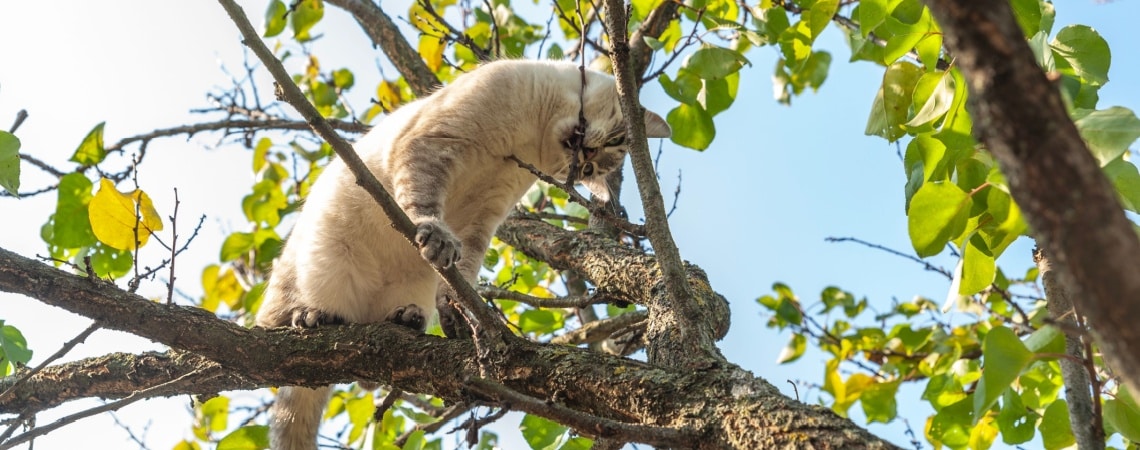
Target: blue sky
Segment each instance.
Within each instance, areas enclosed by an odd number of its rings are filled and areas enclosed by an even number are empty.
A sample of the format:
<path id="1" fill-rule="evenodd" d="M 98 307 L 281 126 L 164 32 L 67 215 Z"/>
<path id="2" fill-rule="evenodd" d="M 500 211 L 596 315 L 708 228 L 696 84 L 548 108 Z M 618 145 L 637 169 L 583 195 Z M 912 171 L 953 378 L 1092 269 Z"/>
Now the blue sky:
<path id="1" fill-rule="evenodd" d="M 768 330 L 755 298 L 769 292 L 772 282 L 786 282 L 809 304 L 825 286 L 835 285 L 869 299 L 876 308 L 920 294 L 941 303 L 949 286 L 946 279 L 900 258 L 858 246 L 823 242 L 828 236 L 852 236 L 909 252 L 902 189 L 905 180 L 895 145 L 862 133 L 883 69 L 867 62 L 847 63 L 849 54 L 840 34 L 831 29 L 816 46 L 833 52 L 832 72 L 820 92 L 795 98 L 790 108 L 772 101 L 771 72 L 778 54 L 774 48 L 752 50 L 734 107 L 716 118 L 718 136 L 709 150 L 696 153 L 665 141 L 659 169 L 664 193 L 673 193 L 679 169 L 684 174 L 678 206 L 670 221 L 683 257 L 706 269 L 715 289 L 730 299 L 734 325 L 721 346 L 726 356 L 792 395 L 788 379 L 820 383 L 825 357 L 811 351 L 794 365 L 778 366 L 773 362 L 789 336 Z M 18 131 L 25 152 L 62 166 L 92 126 L 106 120 L 106 141 L 207 118 L 188 111 L 206 106 L 205 92 L 230 83 L 218 65 L 240 71 L 243 56 L 235 29 L 216 2 L 147 1 L 71 2 L 3 2 L 6 20 L 0 31 L 0 127 L 7 129 L 21 107 L 31 115 Z M 215 261 L 224 234 L 241 228 L 240 194 L 253 182 L 246 151 L 233 146 L 210 150 L 218 136 L 202 135 L 153 141 L 140 181 L 164 216 L 173 208 L 172 188 L 179 188 L 183 230 L 202 213 L 208 215 L 202 235 L 179 261 L 180 288 L 194 295 L 201 266 Z M 1072 22 L 1094 26 L 1112 47 L 1111 81 L 1101 92 L 1101 107 L 1118 105 L 1140 110 L 1140 49 L 1135 48 L 1134 18 L 1140 17 L 1140 2 L 1105 2 L 1059 1 L 1056 30 Z M 332 7 L 317 32 L 330 31 L 314 48 L 325 68 L 350 67 L 357 73 L 355 105 L 363 109 L 377 78 L 373 71 L 378 57 L 354 22 Z M 19 296 L 0 294 L 0 318 L 23 330 L 39 361 L 86 327 L 89 321 Z M 19 200 L 0 199 L 0 247 L 26 255 L 45 254 L 38 230 L 54 206 L 54 195 Z M 155 449 L 169 448 L 189 433 L 186 397 L 151 401 L 125 408 L 119 417 L 138 431 L 148 423 L 147 442 Z M 35 442 L 38 449 L 74 448 L 79 441 L 109 447 L 132 446 L 126 434 L 105 415 L 85 420 Z M 69 359 L 162 347 L 116 332 L 100 331 L 69 355 Z M 927 411 L 913 388 L 901 393 L 900 412 L 920 434 Z M 1024 239 L 1007 250 L 1001 264 L 1015 274 L 1029 266 L 1031 243 Z M 654 87 L 642 94 L 645 106 L 664 115 L 675 104 Z M 31 190 L 51 181 L 25 163 L 23 185 Z M 902 424 L 870 427 L 872 431 L 904 444 Z M 629 176 L 623 196 L 634 219 L 641 217 Z M 264 1 L 242 1 L 253 18 L 261 17 Z M 943 254 L 932 261 L 951 268 L 955 262 Z M 71 412 L 97 403 L 86 400 L 65 408 Z M 403 14 L 405 8 L 385 5 L 391 14 Z M 58 416 L 44 414 L 41 425 Z"/>

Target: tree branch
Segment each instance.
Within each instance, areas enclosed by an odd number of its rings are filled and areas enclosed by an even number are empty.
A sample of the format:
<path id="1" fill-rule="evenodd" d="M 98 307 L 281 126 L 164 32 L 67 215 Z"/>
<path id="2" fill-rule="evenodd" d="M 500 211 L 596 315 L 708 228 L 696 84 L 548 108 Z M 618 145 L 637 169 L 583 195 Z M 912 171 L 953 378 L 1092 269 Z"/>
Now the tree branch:
<path id="1" fill-rule="evenodd" d="M 1106 359 L 1133 392 L 1140 392 L 1140 329 L 1133 321 L 1140 316 L 1140 277 L 1135 277 L 1135 268 L 1140 266 L 1140 242 L 1117 198 L 1115 190 L 1104 175 L 1066 111 L 1059 92 L 1037 64 L 1008 3 L 983 0 L 924 0 L 944 31 L 946 45 L 955 56 L 969 87 L 969 109 L 975 120 L 975 133 L 997 159 L 1008 181 L 1011 193 L 1023 212 L 1040 246 L 1049 255 L 1077 308 L 1087 315 L 1092 331 Z"/>
<path id="2" fill-rule="evenodd" d="M 374 46 L 379 46 L 403 76 L 417 96 L 423 97 L 429 94 L 439 86 L 440 82 L 423 61 L 417 51 L 412 48 L 388 15 L 375 2 L 362 0 L 328 0 L 328 3 L 339 7 L 350 13 L 358 22 L 372 41 Z"/>
<path id="3" fill-rule="evenodd" d="M 243 328 L 222 320 L 203 310 L 153 302 L 102 281 L 86 279 L 0 249 L 0 291 L 22 294 L 96 320 L 106 328 L 122 330 L 196 355 L 180 354 L 113 355 L 48 368 L 20 385 L 10 400 L 0 400 L 0 412 L 19 411 L 44 388 L 58 389 L 55 403 L 88 396 L 123 397 L 139 389 L 132 377 L 141 376 L 151 385 L 197 371 L 206 383 L 178 389 L 182 392 L 205 393 L 274 385 L 323 385 L 363 379 L 376 380 L 402 390 L 439 396 L 452 403 L 466 400 L 466 377 L 477 372 L 478 362 L 473 342 L 425 335 L 395 324 L 352 325 L 311 330 Z M 565 407 L 616 421 L 694 430 L 699 437 L 678 447 L 701 449 L 801 447 L 834 448 L 897 448 L 822 407 L 806 405 L 782 396 L 773 386 L 730 364 L 704 371 L 663 369 L 632 360 L 565 346 L 537 344 L 515 339 L 499 364 L 504 377 L 498 382 L 529 397 L 556 400 Z M 90 372 L 71 370 L 81 367 L 100 372 L 98 388 L 82 388 Z M 138 364 L 121 364 L 122 359 L 139 358 L 150 371 L 136 372 Z M 400 357 L 376 357 L 396 353 Z"/>
<path id="4" fill-rule="evenodd" d="M 605 24 L 610 33 L 611 55 L 623 115 L 626 120 L 627 134 L 630 144 L 630 156 L 646 216 L 646 232 L 656 254 L 667 295 L 658 297 L 648 306 L 652 319 L 647 330 L 647 352 L 649 362 L 666 366 L 705 367 L 724 362 L 724 358 L 715 347 L 717 321 L 707 319 L 706 312 L 690 288 L 680 256 L 668 225 L 664 204 L 648 147 L 644 126 L 643 112 L 638 99 L 638 84 L 640 77 L 634 71 L 627 34 L 627 17 L 624 2 L 620 0 L 605 0 Z"/>

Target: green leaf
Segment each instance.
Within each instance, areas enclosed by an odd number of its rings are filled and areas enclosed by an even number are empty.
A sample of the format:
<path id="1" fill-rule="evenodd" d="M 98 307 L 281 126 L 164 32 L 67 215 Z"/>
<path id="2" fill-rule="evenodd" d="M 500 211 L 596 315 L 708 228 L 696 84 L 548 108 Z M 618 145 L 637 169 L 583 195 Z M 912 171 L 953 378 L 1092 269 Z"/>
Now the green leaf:
<path id="1" fill-rule="evenodd" d="M 1013 389 L 1009 389 L 1002 395 L 1002 405 L 997 416 L 996 421 L 1004 443 L 1011 445 L 1015 445 L 1027 442 L 1033 438 L 1035 434 L 1036 415 L 1026 408 L 1017 394 Z"/>
<path id="2" fill-rule="evenodd" d="M 348 437 L 348 442 L 355 442 L 362 437 L 374 415 L 376 407 L 373 397 L 370 393 L 361 397 L 349 398 L 346 403 L 346 408 L 352 428 Z"/>
<path id="3" fill-rule="evenodd" d="M 807 341 L 805 336 L 797 333 L 793 335 L 790 341 L 782 350 L 777 359 L 777 364 L 783 364 L 793 362 L 801 357 L 805 351 Z"/>
<path id="4" fill-rule="evenodd" d="M 18 196 L 18 189 L 20 185 L 20 161 L 18 152 L 21 145 L 20 140 L 15 136 L 5 131 L 0 131 L 0 186 L 14 196 Z"/>
<path id="5" fill-rule="evenodd" d="M 0 377 L 6 376 L 13 373 L 17 369 L 18 365 L 26 365 L 30 360 L 33 353 L 28 349 L 26 339 L 18 329 L 13 326 L 4 324 L 4 320 L 0 320 Z"/>
<path id="6" fill-rule="evenodd" d="M 279 0 L 272 0 L 267 7 L 265 14 L 265 30 L 262 37 L 272 37 L 281 33 L 284 29 L 286 25 L 286 19 L 287 9 L 284 3 Z"/>
<path id="7" fill-rule="evenodd" d="M 737 72 L 745 64 L 749 64 L 748 60 L 738 52 L 728 49 L 719 47 L 707 46 L 699 49 L 687 57 L 682 66 L 684 70 L 688 71 L 702 79 L 709 80 L 716 80 Z"/>
<path id="8" fill-rule="evenodd" d="M 524 438 L 533 450 L 543 450 L 556 448 L 562 436 L 568 429 L 568 428 L 554 422 L 538 416 L 527 414 L 520 424 L 520 430 Z"/>
<path id="9" fill-rule="evenodd" d="M 699 103 L 703 106 L 710 116 L 714 116 L 727 109 L 731 106 L 735 99 L 738 89 L 740 78 L 739 71 L 720 79 L 714 80 L 704 80 L 703 87 L 698 96 Z"/>
<path id="10" fill-rule="evenodd" d="M 344 68 L 336 70 L 332 74 L 334 87 L 344 90 L 351 88 L 354 84 L 354 75 L 348 68 Z"/>
<path id="11" fill-rule="evenodd" d="M 1116 193 L 1119 197 L 1127 210 L 1134 212 L 1140 211 L 1140 171 L 1137 171 L 1137 167 L 1130 162 L 1124 161 L 1124 158 L 1116 158 L 1105 166 L 1105 174 L 1116 189 Z"/>
<path id="12" fill-rule="evenodd" d="M 1140 119 L 1129 109 L 1116 106 L 1103 110 L 1094 111 L 1082 110 L 1074 111 L 1073 115 L 1078 129 L 1082 137 L 1088 145 L 1090 150 L 1103 167 L 1110 162 L 1126 152 L 1131 144 L 1140 136 Z"/>
<path id="13" fill-rule="evenodd" d="M 88 206 L 92 198 L 93 183 L 82 173 L 71 173 L 61 178 L 58 190 L 57 206 L 55 212 L 50 220 L 51 230 L 49 244 L 60 248 L 73 249 L 93 245 L 96 241 L 88 215 Z"/>
<path id="14" fill-rule="evenodd" d="M 882 64 L 893 64 L 909 52 L 925 37 L 930 30 L 930 21 L 922 21 L 911 24 L 904 23 L 892 17 L 887 17 L 882 27 L 885 31 L 887 41 L 883 51 Z"/>
<path id="15" fill-rule="evenodd" d="M 1064 335 L 1057 327 L 1050 325 L 1046 325 L 1031 334 L 1025 341 L 1027 349 L 1035 353 L 1043 353 L 1060 354 L 1065 352 L 1065 344 Z"/>
<path id="16" fill-rule="evenodd" d="M 1011 0 L 1011 4 L 1015 17 L 1025 36 L 1029 37 L 1033 36 L 1039 32 L 1041 28 L 1042 14 L 1041 0 Z"/>
<path id="17" fill-rule="evenodd" d="M 1075 438 L 1072 431 L 1066 400 L 1062 399 L 1058 399 L 1050 404 L 1046 409 L 1038 428 L 1041 434 L 1045 449 L 1048 450 L 1067 448 L 1075 443 Z"/>
<path id="18" fill-rule="evenodd" d="M 787 62 L 787 66 L 793 68 L 798 67 L 811 53 L 811 43 L 810 28 L 806 21 L 802 20 L 787 28 L 781 33 L 778 39 L 779 45 L 782 53 Z"/>
<path id="19" fill-rule="evenodd" d="M 952 106 L 955 94 L 955 89 L 953 78 L 949 72 L 925 73 L 917 83 L 913 97 L 915 113 L 914 117 L 905 124 L 909 127 L 920 127 L 931 124 L 945 115 Z"/>
<path id="20" fill-rule="evenodd" d="M 991 407 L 1014 382 L 1032 359 L 1032 354 L 1011 329 L 999 326 L 992 329 L 987 333 L 983 345 L 983 371 L 981 381 L 978 385 L 974 398 L 974 416 L 979 417 L 983 412 Z"/>
<path id="21" fill-rule="evenodd" d="M 996 274 L 995 257 L 986 242 L 980 234 L 974 233 L 968 241 L 963 253 L 962 278 L 959 288 L 959 294 L 965 296 L 972 295 L 990 286 Z"/>
<path id="22" fill-rule="evenodd" d="M 1140 408 L 1130 394 L 1124 385 L 1120 386 L 1117 394 L 1117 398 L 1108 400 L 1104 403 L 1103 415 L 1105 423 L 1113 428 L 1128 440 L 1135 442 L 1140 442 Z"/>
<path id="23" fill-rule="evenodd" d="M 263 450 L 269 448 L 268 426 L 258 425 L 249 425 L 238 429 L 232 432 L 220 440 L 217 446 L 217 450 Z"/>
<path id="24" fill-rule="evenodd" d="M 972 202 L 968 194 L 956 185 L 947 181 L 925 182 L 912 199 L 908 213 L 908 230 L 914 250 L 921 257 L 929 257 L 941 252 L 946 243 L 960 235 L 964 230 Z"/>
<path id="25" fill-rule="evenodd" d="M 991 415 L 987 415 L 980 418 L 970 431 L 968 445 L 971 450 L 988 450 L 992 445 L 998 433 L 998 429 L 994 424 L 994 417 Z"/>
<path id="26" fill-rule="evenodd" d="M 900 382 L 896 380 L 892 382 L 878 383 L 871 384 L 867 389 L 863 391 L 860 397 L 860 402 L 868 422 L 890 423 L 893 419 L 897 417 L 897 393 Z"/>
<path id="27" fill-rule="evenodd" d="M 812 41 L 820 35 L 827 26 L 838 11 L 839 4 L 839 0 L 817 0 L 811 6 L 809 10 L 805 12 L 806 16 L 811 32 Z"/>
<path id="28" fill-rule="evenodd" d="M 224 431 L 228 428 L 229 398 L 224 396 L 217 396 L 207 401 L 200 406 L 200 411 L 202 422 L 208 426 L 210 431 L 219 433 Z"/>
<path id="29" fill-rule="evenodd" d="M 710 145 L 715 136 L 715 128 L 711 116 L 699 105 L 682 104 L 668 113 L 666 119 L 673 131 L 671 140 L 679 145 L 698 150 L 704 150 Z"/>
<path id="30" fill-rule="evenodd" d="M 101 278 L 119 278 L 125 276 L 129 271 L 133 264 L 133 260 L 132 251 L 127 249 L 119 250 L 107 245 L 102 242 L 98 242 L 94 246 L 90 247 L 90 252 L 92 267 L 96 275 Z"/>
<path id="31" fill-rule="evenodd" d="M 519 317 L 519 326 L 523 332 L 530 333 L 545 334 L 550 333 L 563 327 L 563 317 L 554 311 L 547 309 L 531 309 L 523 312 Z"/>
<path id="32" fill-rule="evenodd" d="M 89 132 L 73 155 L 70 160 L 85 166 L 92 166 L 102 162 L 106 155 L 103 138 L 105 121 L 97 125 Z"/>
<path id="33" fill-rule="evenodd" d="M 671 80 L 666 73 L 658 76 L 658 80 L 666 94 L 679 102 L 686 104 L 696 104 L 698 96 L 702 89 L 702 80 L 695 75 L 685 70 L 679 70 L 675 80 Z"/>
<path id="34" fill-rule="evenodd" d="M 1108 44 L 1093 28 L 1083 25 L 1071 25 L 1059 31 L 1051 44 L 1055 56 L 1064 60 L 1071 69 L 1071 73 L 1093 86 L 1100 86 L 1107 82 L 1111 56 Z"/>
<path id="35" fill-rule="evenodd" d="M 863 38 L 865 38 L 884 21 L 890 11 L 901 0 L 863 0 L 859 2 L 858 11 L 859 28 Z"/>
<path id="36" fill-rule="evenodd" d="M 906 123 L 915 85 L 922 74 L 921 68 L 908 62 L 900 62 L 890 65 L 884 74 L 883 82 L 874 100 L 865 131 L 865 135 L 874 135 L 883 137 L 892 142 L 907 134 L 899 125 Z"/>
<path id="37" fill-rule="evenodd" d="M 298 41 L 306 41 L 311 39 L 309 32 L 312 27 L 323 18 L 324 10 L 323 0 L 300 0 L 293 12 L 289 15 L 291 22 L 294 38 Z"/>
<path id="38" fill-rule="evenodd" d="M 220 258 L 222 262 L 226 262 L 234 260 L 242 256 L 254 248 L 255 245 L 253 233 L 236 232 L 229 235 L 225 240 L 221 248 Z"/>

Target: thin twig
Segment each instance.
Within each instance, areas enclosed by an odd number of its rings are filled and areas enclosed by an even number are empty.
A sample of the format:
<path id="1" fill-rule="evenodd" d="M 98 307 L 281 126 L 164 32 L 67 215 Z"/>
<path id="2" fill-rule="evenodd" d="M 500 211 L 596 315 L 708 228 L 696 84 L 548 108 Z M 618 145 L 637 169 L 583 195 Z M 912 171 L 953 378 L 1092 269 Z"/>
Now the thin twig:
<path id="1" fill-rule="evenodd" d="M 942 275 L 948 279 L 953 279 L 953 274 L 946 269 L 932 265 L 932 264 L 917 257 L 877 244 L 872 243 L 853 237 L 827 237 L 824 241 L 833 243 L 846 242 L 853 242 L 859 244 L 910 260 L 919 264 L 923 265 L 925 270 L 936 272 Z"/>
<path id="2" fill-rule="evenodd" d="M 558 180 L 549 175 L 544 173 L 531 164 L 525 162 L 513 155 L 506 158 L 512 160 L 520 167 L 526 169 L 543 181 L 553 185 L 561 189 L 568 194 L 570 200 L 580 204 L 585 207 L 593 214 L 625 232 L 638 236 L 645 236 L 646 232 L 644 226 L 631 223 L 618 217 L 611 212 L 590 201 L 577 192 L 572 185 Z"/>

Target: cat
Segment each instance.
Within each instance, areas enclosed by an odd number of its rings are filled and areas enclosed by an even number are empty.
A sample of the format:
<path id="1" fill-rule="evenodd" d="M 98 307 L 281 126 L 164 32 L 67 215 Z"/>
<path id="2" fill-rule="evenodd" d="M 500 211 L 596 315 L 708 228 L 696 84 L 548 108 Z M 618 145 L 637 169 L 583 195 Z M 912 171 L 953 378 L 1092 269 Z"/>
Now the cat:
<path id="1" fill-rule="evenodd" d="M 425 259 L 439 268 L 456 264 L 466 279 L 474 283 L 494 230 L 537 178 L 508 157 L 514 156 L 545 173 L 564 179 L 568 176 L 581 104 L 588 124 L 580 147 L 578 180 L 603 201 L 609 194 L 604 176 L 622 166 L 627 152 L 624 123 L 613 77 L 587 69 L 583 91 L 580 68 L 571 62 L 503 60 L 487 63 L 424 98 L 400 107 L 353 145 L 363 160 L 417 227 L 418 253 L 390 224 L 389 220 L 340 159 L 332 161 L 314 184 L 292 232 L 276 262 L 255 323 L 264 327 L 292 326 L 309 327 L 333 323 L 390 321 L 424 330 L 445 287 Z M 330 388 L 281 387 L 272 410 L 271 441 L 273 450 L 315 450 L 316 435 Z M 645 112 L 646 135 L 652 138 L 668 137 L 672 130 L 658 114 Z M 450 337 L 457 333 L 450 328 L 464 325 L 461 319 L 444 327 Z"/>

